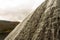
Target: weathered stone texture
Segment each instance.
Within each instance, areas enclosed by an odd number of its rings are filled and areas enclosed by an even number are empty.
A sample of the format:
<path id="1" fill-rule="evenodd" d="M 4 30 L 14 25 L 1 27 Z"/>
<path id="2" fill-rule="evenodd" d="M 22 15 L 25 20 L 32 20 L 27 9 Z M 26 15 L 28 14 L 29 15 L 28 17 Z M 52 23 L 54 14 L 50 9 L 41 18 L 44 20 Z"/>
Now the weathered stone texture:
<path id="1" fill-rule="evenodd" d="M 26 21 L 25 25 L 22 24 L 23 26 L 22 30 L 19 30 L 18 32 L 20 32 L 16 36 L 14 36 L 14 38 L 9 35 L 5 39 L 5 40 L 60 40 L 60 4 L 59 4 L 60 3 L 60 0 L 46 0 L 45 2 L 42 3 L 42 5 L 39 6 L 35 11 L 35 12 L 30 16 L 30 18 Z M 12 32 L 10 34 L 13 35 Z M 17 31 L 19 28 L 17 28 Z M 21 26 L 19 26 L 20 28 Z M 24 22 L 23 22 L 24 23 Z M 21 24 L 20 24 L 21 25 Z M 14 31 L 14 30 L 13 30 Z M 15 32 L 16 32 L 16 31 Z"/>

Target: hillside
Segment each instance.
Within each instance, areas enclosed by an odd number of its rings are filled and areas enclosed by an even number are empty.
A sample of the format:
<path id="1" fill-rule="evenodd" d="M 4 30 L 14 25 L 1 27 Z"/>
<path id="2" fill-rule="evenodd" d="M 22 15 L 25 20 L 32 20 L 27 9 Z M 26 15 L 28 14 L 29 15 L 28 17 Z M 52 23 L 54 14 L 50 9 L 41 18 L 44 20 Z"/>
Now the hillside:
<path id="1" fill-rule="evenodd" d="M 18 22 L 13 21 L 15 22 L 11 21 L 0 20 L 0 40 L 4 40 L 5 37 L 17 26 L 20 22 L 16 21 Z"/>
<path id="2" fill-rule="evenodd" d="M 15 22 L 11 21 L 0 20 L 0 33 L 7 32 L 9 32 L 15 28 L 15 26 L 17 26 L 19 22 Z"/>

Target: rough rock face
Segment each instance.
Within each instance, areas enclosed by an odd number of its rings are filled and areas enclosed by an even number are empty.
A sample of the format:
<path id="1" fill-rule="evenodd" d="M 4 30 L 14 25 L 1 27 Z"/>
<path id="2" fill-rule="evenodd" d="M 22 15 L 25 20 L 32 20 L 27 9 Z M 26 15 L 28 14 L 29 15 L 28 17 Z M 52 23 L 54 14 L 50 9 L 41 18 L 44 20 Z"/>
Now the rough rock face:
<path id="1" fill-rule="evenodd" d="M 35 13 L 33 13 L 28 17 L 20 24 L 4 39 L 7 40 L 60 40 L 60 0 L 47 0 L 41 4 L 34 12 Z"/>

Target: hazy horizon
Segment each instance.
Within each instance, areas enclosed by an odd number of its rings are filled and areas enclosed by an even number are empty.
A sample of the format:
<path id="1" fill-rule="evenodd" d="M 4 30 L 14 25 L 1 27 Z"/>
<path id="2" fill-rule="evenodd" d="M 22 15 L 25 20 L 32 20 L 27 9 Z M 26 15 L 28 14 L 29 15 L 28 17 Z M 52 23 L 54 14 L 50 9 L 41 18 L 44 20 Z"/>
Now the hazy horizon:
<path id="1" fill-rule="evenodd" d="M 30 12 L 34 11 L 34 9 L 40 5 L 44 0 L 0 0 L 0 20 L 4 20 L 17 21 L 22 21 L 26 16 L 30 14 Z"/>

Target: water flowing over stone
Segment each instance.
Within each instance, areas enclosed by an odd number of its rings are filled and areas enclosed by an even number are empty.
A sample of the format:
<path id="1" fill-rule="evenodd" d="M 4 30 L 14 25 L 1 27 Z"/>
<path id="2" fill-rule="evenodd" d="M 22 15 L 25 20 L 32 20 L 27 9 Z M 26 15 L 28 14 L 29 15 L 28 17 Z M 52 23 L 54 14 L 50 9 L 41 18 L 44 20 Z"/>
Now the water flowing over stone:
<path id="1" fill-rule="evenodd" d="M 40 5 L 35 11 L 33 11 L 35 12 L 30 15 L 21 23 L 4 39 L 6 40 L 60 40 L 60 0 L 47 0 Z"/>

